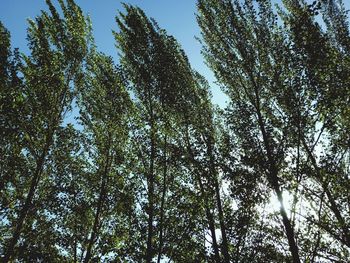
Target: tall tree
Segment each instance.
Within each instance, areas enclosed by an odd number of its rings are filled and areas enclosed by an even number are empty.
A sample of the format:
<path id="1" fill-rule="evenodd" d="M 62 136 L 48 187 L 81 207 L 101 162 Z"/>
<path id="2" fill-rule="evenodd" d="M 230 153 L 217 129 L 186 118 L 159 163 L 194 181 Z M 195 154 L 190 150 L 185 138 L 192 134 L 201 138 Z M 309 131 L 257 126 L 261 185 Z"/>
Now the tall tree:
<path id="1" fill-rule="evenodd" d="M 127 14 L 121 14 L 116 19 L 121 32 L 115 34 L 118 46 L 122 52 L 121 62 L 134 86 L 133 92 L 138 100 L 137 105 L 141 120 L 144 121 L 145 128 L 141 127 L 143 135 L 141 140 L 147 140 L 143 144 L 139 154 L 142 160 L 143 164 L 141 168 L 145 180 L 147 191 L 145 197 L 147 201 L 144 208 L 147 215 L 147 222 L 146 226 L 147 232 L 147 237 L 146 248 L 144 258 L 147 262 L 151 262 L 155 253 L 155 229 L 154 224 L 156 208 L 157 204 L 155 190 L 156 186 L 158 150 L 160 148 L 157 144 L 159 137 L 159 123 L 161 111 L 160 100 L 162 86 L 157 83 L 157 76 L 155 70 L 157 56 L 156 55 L 155 46 L 160 37 L 157 30 L 140 9 L 125 5 L 124 4 Z"/>
<path id="2" fill-rule="evenodd" d="M 173 248 L 176 244 L 178 250 L 182 246 L 187 245 L 183 240 L 179 239 L 179 235 L 183 237 L 195 230 L 191 224 L 188 230 L 179 228 L 180 223 L 175 221 L 172 217 L 176 217 L 176 211 L 182 215 L 184 220 L 193 217 L 191 209 L 182 209 L 181 206 L 188 206 L 193 200 L 181 198 L 181 192 L 186 192 L 186 185 L 190 184 L 186 169 L 180 159 L 183 152 L 177 145 L 180 139 L 184 120 L 184 111 L 188 117 L 194 108 L 190 109 L 193 99 L 199 99 L 192 92 L 198 93 L 199 85 L 184 53 L 174 38 L 166 34 L 166 31 L 159 28 L 155 21 L 151 20 L 138 8 L 125 5 L 126 14 L 120 14 L 117 20 L 121 32 L 114 33 L 121 52 L 121 63 L 132 84 L 132 91 L 136 101 L 140 126 L 136 127 L 135 134 L 136 147 L 141 165 L 138 173 L 144 176 L 147 190 L 145 197 L 147 201 L 144 205 L 147 216 L 147 239 L 145 251 L 145 260 L 150 263 L 155 256 L 159 263 L 164 256 L 171 259 L 178 257 L 182 260 L 190 260 L 197 251 L 182 253 L 175 256 Z M 174 222 L 168 227 L 166 222 Z M 175 212 L 167 212 L 166 208 Z"/>
<path id="3" fill-rule="evenodd" d="M 24 104 L 24 99 L 21 90 L 22 81 L 19 75 L 20 60 L 18 50 L 12 51 L 10 43 L 11 41 L 9 32 L 0 21 L 0 32 L 1 36 L 0 45 L 0 120 L 1 133 L 0 152 L 1 157 L 0 162 L 0 198 L 1 238 L 0 242 L 2 251 L 4 249 L 3 245 L 6 238 L 10 233 L 8 231 L 8 222 L 13 214 L 14 200 L 17 194 L 15 187 L 19 183 L 20 179 L 18 175 L 23 170 L 22 165 L 25 160 L 24 154 L 22 153 L 23 145 L 23 133 L 20 129 L 19 124 L 21 118 Z"/>
<path id="4" fill-rule="evenodd" d="M 283 182 L 282 173 L 287 149 L 285 142 L 287 126 L 275 106 L 275 102 L 270 95 L 273 87 L 278 85 L 273 78 L 278 76 L 278 61 L 274 61 L 274 53 L 285 45 L 277 46 L 281 41 L 277 22 L 269 1 L 256 1 L 256 8 L 251 0 L 241 3 L 237 1 L 198 1 L 198 21 L 201 28 L 204 41 L 204 51 L 206 59 L 221 83 L 226 86 L 225 90 L 231 101 L 232 114 L 239 114 L 245 118 L 246 127 L 235 125 L 244 129 L 246 131 L 235 130 L 239 132 L 241 147 L 249 145 L 245 154 L 251 155 L 253 151 L 258 165 L 255 167 L 263 172 L 269 185 L 276 195 L 280 203 L 280 213 L 285 230 L 293 262 L 300 262 L 299 249 L 296 240 L 295 231 L 283 203 Z"/>
<path id="5" fill-rule="evenodd" d="M 348 128 L 345 115 L 349 108 L 346 102 L 349 97 L 348 82 L 349 84 L 348 71 L 349 60 L 346 45 L 349 37 L 345 20 L 346 15 L 342 9 L 342 3 L 333 1 L 319 2 L 309 5 L 296 1 L 284 1 L 288 12 L 284 18 L 286 22 L 290 27 L 290 36 L 295 45 L 294 50 L 297 55 L 299 66 L 305 74 L 302 90 L 305 95 L 303 99 L 311 105 L 306 117 L 310 119 L 315 127 L 311 134 L 303 127 L 300 140 L 314 173 L 309 175 L 310 179 L 320 186 L 326 197 L 326 203 L 334 217 L 337 226 L 330 223 L 320 222 L 319 226 L 323 228 L 325 224 L 332 226 L 326 230 L 334 237 L 347 246 L 349 246 L 349 226 L 346 222 L 347 212 L 343 208 L 348 195 L 347 187 L 350 183 L 346 177 L 347 150 L 343 143 L 349 140 L 347 133 Z M 316 16 L 321 11 L 328 29 L 324 30 L 316 21 Z M 345 187 L 344 189 L 336 187 L 334 180 L 340 180 Z M 317 43 L 318 49 L 312 47 Z M 319 200 L 322 204 L 324 200 Z"/>
<path id="6" fill-rule="evenodd" d="M 198 0 L 198 22 L 202 32 L 203 55 L 230 101 L 225 109 L 218 109 L 211 102 L 210 87 L 204 78 L 193 69 L 179 43 L 139 8 L 125 4 L 125 12 L 118 13 L 116 19 L 119 30 L 114 33 L 121 64 L 117 67 L 112 58 L 98 51 L 92 39 L 90 22 L 73 0 L 58 0 L 60 10 L 47 0 L 49 12 L 43 12 L 33 21 L 29 20 L 28 37 L 30 54 L 26 56 L 11 48 L 9 31 L 0 23 L 0 249 L 3 262 L 56 262 L 60 261 L 79 262 L 116 261 L 141 262 L 346 262 L 350 256 L 349 192 L 350 76 L 350 37 L 347 13 L 341 0 L 313 1 L 283 0 L 280 6 L 272 7 L 271 0 Z M 278 200 L 278 207 L 272 207 L 274 197 Z M 66 115 L 72 111 L 75 118 Z"/>
<path id="7" fill-rule="evenodd" d="M 89 26 L 79 7 L 73 1 L 59 2 L 64 15 L 62 19 L 51 2 L 47 1 L 51 13 L 43 12 L 35 21 L 29 20 L 28 38 L 31 56 L 23 56 L 24 65 L 20 68 L 23 75 L 23 85 L 18 87 L 25 100 L 25 107 L 21 114 L 23 118 L 19 125 L 25 139 L 24 146 L 28 165 L 21 174 L 27 192 L 24 198 L 16 201 L 20 205 L 17 218 L 11 222 L 12 232 L 12 237 L 8 240 L 5 251 L 4 262 L 8 262 L 14 254 L 14 250 L 20 236 L 28 214 L 33 206 L 33 201 L 40 183 L 45 175 L 46 161 L 51 151 L 56 132 L 72 102 L 73 96 L 73 82 L 79 74 L 79 68 L 87 50 L 87 40 L 89 33 Z"/>
<path id="8" fill-rule="evenodd" d="M 231 128 L 239 150 L 238 165 L 250 172 L 255 171 L 263 174 L 281 202 L 280 212 L 294 263 L 302 259 L 314 261 L 323 257 L 328 259 L 333 257 L 343 260 L 346 256 L 348 226 L 346 222 L 347 212 L 343 205 L 348 196 L 346 175 L 347 159 L 347 150 L 340 145 L 339 141 L 348 141 L 347 136 L 340 130 L 346 130 L 344 114 L 349 106 L 344 104 L 348 95 L 347 84 L 346 34 L 347 30 L 338 25 L 346 25 L 341 7 L 333 1 L 308 3 L 301 1 L 283 1 L 285 9 L 279 8 L 279 17 L 274 13 L 269 1 L 245 1 L 241 4 L 237 1 L 199 1 L 199 11 L 198 20 L 202 30 L 205 56 L 231 100 L 231 104 L 226 114 L 228 123 Z M 290 214 L 282 205 L 282 189 L 294 195 Z M 321 10 L 329 31 L 324 31 L 315 19 Z M 340 188 L 332 183 L 340 179 L 345 188 Z M 333 248 L 324 253 L 325 243 Z M 339 242 L 339 250 L 331 242 Z M 296 204 L 303 208 L 296 212 Z M 330 237 L 324 234 L 325 230 L 333 241 L 328 243 Z M 308 236 L 313 233 L 314 239 Z M 299 228 L 295 228 L 297 220 Z M 333 16 L 338 11 L 338 17 Z"/>
<path id="9" fill-rule="evenodd" d="M 184 155 L 188 157 L 187 165 L 191 172 L 196 186 L 199 188 L 200 195 L 203 200 L 203 204 L 206 216 L 207 225 L 209 229 L 214 257 L 215 262 L 230 262 L 229 249 L 223 204 L 221 186 L 221 179 L 219 175 L 218 146 L 218 131 L 215 126 L 217 125 L 215 118 L 216 111 L 210 101 L 211 97 L 209 90 L 209 86 L 205 79 L 197 73 L 192 73 L 193 82 L 191 95 L 187 97 L 187 103 L 183 103 L 182 112 L 184 121 L 183 126 L 183 141 Z M 221 240 L 221 246 L 218 233 L 220 232 Z M 220 231 L 216 230 L 218 224 Z"/>
<path id="10" fill-rule="evenodd" d="M 128 115 L 130 114 L 131 102 L 129 95 L 125 88 L 122 77 L 115 66 L 111 58 L 93 51 L 89 56 L 87 63 L 87 72 L 85 78 L 85 84 L 81 91 L 80 102 L 81 122 L 90 139 L 92 147 L 90 156 L 90 160 L 96 167 L 90 167 L 95 171 L 98 183 L 98 187 L 91 188 L 98 193 L 94 208 L 93 222 L 88 240 L 84 262 L 89 262 L 93 255 L 93 247 L 102 231 L 110 232 L 108 228 L 102 229 L 109 219 L 110 224 L 118 218 L 119 209 L 123 208 L 125 200 L 125 190 L 123 190 L 127 185 L 123 176 L 125 172 L 125 166 L 124 159 L 126 155 L 125 146 L 128 139 Z"/>

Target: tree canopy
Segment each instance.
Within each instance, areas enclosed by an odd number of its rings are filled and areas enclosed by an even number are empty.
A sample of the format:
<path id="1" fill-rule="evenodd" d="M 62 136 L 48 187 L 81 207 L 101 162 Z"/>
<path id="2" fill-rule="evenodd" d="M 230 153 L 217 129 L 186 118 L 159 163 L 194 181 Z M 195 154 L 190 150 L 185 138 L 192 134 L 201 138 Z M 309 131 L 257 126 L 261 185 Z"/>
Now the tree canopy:
<path id="1" fill-rule="evenodd" d="M 28 22 L 27 39 L 28 55 L 11 46 L 11 36 L 5 25 L 6 21 L 0 21 L 0 255 L 2 262 L 211 262 L 217 263 L 242 262 L 350 262 L 350 31 L 347 13 L 341 0 L 284 0 L 278 5 L 269 0 L 198 0 L 196 17 L 201 34 L 198 38 L 202 46 L 203 59 L 215 75 L 218 84 L 229 100 L 225 109 L 213 104 L 210 84 L 191 65 L 179 42 L 139 7 L 127 4 L 116 15 L 113 33 L 119 58 L 116 62 L 112 57 L 99 51 L 94 39 L 91 20 L 73 0 L 46 1 L 48 10 Z"/>

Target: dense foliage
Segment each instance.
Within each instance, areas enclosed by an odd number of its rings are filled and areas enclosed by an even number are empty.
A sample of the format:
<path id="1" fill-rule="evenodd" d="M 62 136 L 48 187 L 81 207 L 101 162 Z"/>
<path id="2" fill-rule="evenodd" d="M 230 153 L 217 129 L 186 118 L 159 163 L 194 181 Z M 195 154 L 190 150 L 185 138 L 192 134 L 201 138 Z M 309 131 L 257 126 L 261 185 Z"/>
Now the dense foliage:
<path id="1" fill-rule="evenodd" d="M 210 87 L 205 78 L 193 69 L 179 43 L 138 7 L 124 4 L 124 10 L 117 14 L 114 35 L 119 55 L 118 64 L 109 56 L 100 52 L 94 42 L 90 20 L 72 0 L 58 0 L 58 9 L 51 1 L 47 0 L 48 10 L 29 22 L 27 39 L 30 53 L 24 54 L 11 47 L 10 33 L 0 21 L 0 252 L 2 262 L 305 262 L 350 262 L 350 35 L 347 13 L 341 0 L 321 0 L 310 3 L 302 0 L 285 0 L 278 6 L 267 0 L 197 0 L 197 19 L 200 30 L 203 56 L 229 100 L 226 109 L 217 108 L 211 101 Z"/>

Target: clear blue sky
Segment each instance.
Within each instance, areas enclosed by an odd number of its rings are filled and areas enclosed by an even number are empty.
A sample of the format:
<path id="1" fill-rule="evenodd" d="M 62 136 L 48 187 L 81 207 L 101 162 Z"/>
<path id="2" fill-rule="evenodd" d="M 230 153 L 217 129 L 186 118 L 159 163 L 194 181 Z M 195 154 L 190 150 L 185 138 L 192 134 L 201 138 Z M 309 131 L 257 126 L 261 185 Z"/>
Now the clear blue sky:
<path id="1" fill-rule="evenodd" d="M 213 102 L 223 107 L 225 105 L 226 97 L 214 83 L 215 79 L 211 71 L 205 66 L 204 61 L 200 53 L 201 47 L 194 37 L 200 35 L 199 28 L 197 24 L 195 16 L 196 8 L 196 0 L 124 0 L 124 2 L 136 5 L 143 9 L 147 15 L 154 18 L 162 28 L 166 29 L 168 33 L 174 36 L 182 46 L 190 60 L 192 67 L 205 76 L 211 85 L 213 97 Z M 115 19 L 118 10 L 122 10 L 121 0 L 76 0 L 76 2 L 86 14 L 89 14 L 92 20 L 95 40 L 100 51 L 112 56 L 117 60 L 117 51 L 115 47 L 115 42 L 112 34 L 112 30 L 117 30 Z M 42 9 L 47 10 L 45 0 L 0 0 L 0 19 L 11 32 L 13 47 L 19 47 L 22 52 L 27 53 L 26 38 L 27 18 L 33 18 L 40 13 Z M 344 0 L 345 6 L 349 10 L 350 4 L 348 0 Z M 280 0 L 275 0 L 276 3 L 280 3 Z M 57 4 L 55 0 L 52 1 Z"/>
<path id="2" fill-rule="evenodd" d="M 182 46 L 190 60 L 192 67 L 204 75 L 211 84 L 214 103 L 224 106 L 226 98 L 215 84 L 213 75 L 205 65 L 202 57 L 200 53 L 201 46 L 194 37 L 200 35 L 199 28 L 197 24 L 195 16 L 196 8 L 196 0 L 126 0 L 122 1 L 118 0 L 76 0 L 76 2 L 82 9 L 85 14 L 89 14 L 91 18 L 93 26 L 95 40 L 99 50 L 114 57 L 116 61 L 118 57 L 114 39 L 112 30 L 118 30 L 115 19 L 118 10 L 123 10 L 121 2 L 137 5 L 145 11 L 147 15 L 154 18 L 158 23 L 160 27 L 166 29 L 168 33 L 174 36 Z M 19 47 L 21 52 L 27 53 L 28 49 L 26 45 L 26 31 L 28 18 L 33 18 L 40 13 L 40 10 L 48 10 L 44 0 L 1 0 L 0 13 L 0 19 L 11 33 L 13 47 Z M 57 1 L 53 0 L 56 5 Z"/>

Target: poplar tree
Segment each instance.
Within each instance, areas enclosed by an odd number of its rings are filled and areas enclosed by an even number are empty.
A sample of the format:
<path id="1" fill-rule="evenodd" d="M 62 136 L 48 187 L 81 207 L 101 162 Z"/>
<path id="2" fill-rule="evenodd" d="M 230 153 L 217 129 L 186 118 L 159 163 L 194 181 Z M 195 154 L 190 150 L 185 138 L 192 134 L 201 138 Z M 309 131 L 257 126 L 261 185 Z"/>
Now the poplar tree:
<path id="1" fill-rule="evenodd" d="M 299 67 L 303 70 L 305 77 L 302 84 L 303 100 L 308 102 L 310 106 L 306 116 L 313 126 L 308 132 L 307 127 L 301 127 L 300 140 L 312 170 L 308 175 L 315 185 L 319 186 L 319 194 L 316 193 L 320 217 L 316 220 L 309 218 L 309 222 L 313 223 L 330 234 L 335 239 L 349 247 L 349 226 L 347 222 L 348 212 L 344 207 L 347 198 L 349 181 L 347 177 L 348 165 L 346 141 L 349 142 L 347 119 L 349 92 L 348 84 L 349 80 L 348 74 L 349 56 L 347 49 L 347 44 L 349 39 L 348 26 L 346 22 L 347 17 L 340 1 L 333 1 L 317 2 L 307 5 L 302 2 L 294 1 L 284 1 L 287 11 L 284 17 L 286 23 L 290 28 L 290 36 L 294 43 L 294 50 L 297 55 Z M 322 28 L 316 20 L 316 16 L 321 12 L 327 28 Z M 323 213 L 327 213 L 330 221 L 323 219 Z M 337 186 L 340 181 L 344 188 Z M 313 192 L 311 199 L 316 197 Z M 317 44 L 318 48 L 312 48 Z"/>
<path id="2" fill-rule="evenodd" d="M 289 245 L 292 261 L 297 262 L 304 260 L 313 262 L 320 258 L 345 260 L 348 253 L 346 248 L 348 235 L 347 212 L 343 205 L 348 196 L 347 162 L 347 150 L 339 145 L 340 141 L 347 141 L 345 113 L 349 107 L 343 103 L 348 99 L 346 44 L 347 34 L 345 14 L 340 2 L 326 1 L 309 4 L 302 1 L 283 1 L 284 7 L 278 8 L 278 16 L 273 10 L 269 1 L 198 1 L 199 10 L 198 21 L 202 30 L 204 55 L 231 100 L 226 116 L 228 127 L 232 130 L 231 136 L 237 147 L 236 166 L 240 167 L 241 175 L 237 174 L 235 181 L 241 176 L 257 173 L 254 179 L 259 184 L 263 183 L 259 174 L 266 174 L 265 180 L 278 197 L 281 204 L 280 213 Z M 290 212 L 283 207 L 282 191 L 288 191 L 293 197 Z M 327 30 L 323 29 L 315 20 L 320 11 L 323 15 Z M 265 229 L 259 229 L 267 234 L 274 230 L 273 238 L 278 235 L 273 228 L 269 230 Z M 334 185 L 334 181 L 341 181 L 345 188 Z M 277 241 L 273 241 L 273 245 L 278 252 Z M 331 242 L 338 242 L 334 247 Z M 233 170 L 227 167 L 228 172 Z"/>
<path id="3" fill-rule="evenodd" d="M 0 21 L 0 32 L 1 36 L 0 43 L 0 128 L 0 178 L 0 214 L 1 236 L 0 240 L 2 253 L 4 249 L 4 243 L 6 239 L 10 234 L 8 223 L 13 214 L 14 200 L 18 194 L 15 192 L 21 190 L 15 188 L 18 184 L 20 180 L 19 174 L 23 171 L 22 165 L 25 161 L 25 157 L 21 150 L 24 148 L 23 141 L 23 132 L 20 128 L 20 123 L 24 105 L 24 99 L 21 90 L 22 81 L 19 75 L 20 60 L 18 50 L 12 50 L 11 45 L 10 33 Z"/>
<path id="4" fill-rule="evenodd" d="M 238 139 L 237 145 L 241 150 L 242 159 L 250 159 L 245 169 L 254 169 L 265 175 L 266 182 L 276 195 L 281 205 L 280 212 L 293 262 L 300 262 L 299 249 L 296 240 L 295 230 L 288 215 L 283 203 L 283 193 L 284 183 L 283 172 L 287 150 L 286 138 L 288 130 L 288 123 L 283 122 L 283 116 L 279 113 L 272 96 L 273 88 L 278 87 L 275 79 L 279 77 L 279 61 L 275 59 L 280 49 L 284 47 L 283 36 L 279 32 L 277 22 L 269 1 L 257 1 L 257 8 L 253 6 L 253 1 L 245 1 L 241 4 L 237 1 L 198 1 L 198 22 L 202 32 L 205 58 L 219 80 L 225 87 L 225 91 L 231 100 L 230 107 L 230 122 Z"/>
<path id="5" fill-rule="evenodd" d="M 28 37 L 29 47 L 31 52 L 29 56 L 22 55 L 23 63 L 21 70 L 23 77 L 23 85 L 17 87 L 24 99 L 24 107 L 19 124 L 19 128 L 23 134 L 23 146 L 22 150 L 25 154 L 25 165 L 20 176 L 22 192 L 14 201 L 17 216 L 10 221 L 12 237 L 6 240 L 4 262 L 8 262 L 14 255 L 16 246 L 26 223 L 29 213 L 33 216 L 36 213 L 34 203 L 37 191 L 47 176 L 46 170 L 48 165 L 47 161 L 52 149 L 53 142 L 66 113 L 70 108 L 74 93 L 73 89 L 75 80 L 79 77 L 79 69 L 87 51 L 88 38 L 90 27 L 80 9 L 73 1 L 59 2 L 64 16 L 61 18 L 51 2 L 47 1 L 50 13 L 44 12 L 34 20 L 29 20 Z"/>
<path id="6" fill-rule="evenodd" d="M 93 211 L 84 260 L 84 262 L 89 262 L 93 259 L 99 258 L 101 261 L 101 256 L 106 256 L 113 251 L 114 247 L 105 243 L 107 239 L 111 243 L 115 236 L 121 235 L 116 230 L 121 222 L 119 218 L 121 213 L 126 212 L 126 207 L 132 205 L 132 193 L 131 189 L 127 190 L 128 186 L 126 171 L 129 171 L 125 166 L 126 162 L 125 159 L 128 155 L 126 151 L 129 134 L 128 126 L 129 118 L 132 106 L 131 101 L 123 80 L 121 74 L 115 66 L 111 58 L 99 53 L 92 51 L 87 60 L 87 69 L 79 98 L 81 124 L 83 125 L 85 133 L 90 143 L 89 156 L 89 160 L 92 164 L 89 168 L 95 177 L 91 183 L 91 196 L 96 195 L 92 203 Z M 118 247 L 118 242 L 113 244 Z"/>
<path id="7" fill-rule="evenodd" d="M 181 76 L 179 61 L 182 55 L 176 42 L 162 30 L 158 26 L 154 21 L 149 20 L 142 10 L 125 4 L 126 14 L 120 13 L 116 20 L 121 31 L 115 33 L 117 45 L 121 52 L 121 63 L 131 83 L 137 111 L 134 121 L 134 129 L 135 151 L 138 158 L 138 169 L 133 172 L 141 177 L 141 184 L 145 184 L 144 189 L 140 188 L 139 195 L 142 212 L 140 216 L 141 222 L 141 232 L 146 232 L 144 248 L 144 259 L 149 263 L 156 255 L 158 263 L 163 256 L 167 237 L 164 236 L 167 217 L 165 209 L 171 185 L 175 179 L 176 171 L 172 169 L 173 158 L 171 154 L 174 133 L 177 129 L 173 113 L 177 98 L 180 94 L 176 92 L 183 82 L 180 83 Z M 143 212 L 148 218 L 142 223 Z"/>
<path id="8" fill-rule="evenodd" d="M 58 0 L 60 10 L 47 0 L 48 11 L 43 11 L 33 20 L 29 20 L 28 37 L 29 54 L 25 55 L 10 46 L 10 33 L 0 21 L 0 252 L 2 262 L 97 262 L 101 261 L 158 262 L 346 262 L 350 256 L 350 183 L 349 179 L 350 111 L 350 37 L 347 12 L 341 0 L 314 1 L 284 0 L 273 8 L 271 0 L 198 0 L 197 20 L 201 30 L 204 57 L 230 101 L 225 109 L 219 109 L 212 102 L 210 87 L 204 77 L 194 70 L 179 43 L 138 7 L 124 4 L 125 11 L 118 13 L 116 19 L 118 30 L 114 32 L 120 64 L 116 64 L 111 57 L 98 51 L 92 36 L 90 21 L 72 0 Z M 276 211 L 271 209 L 273 197 L 277 197 L 279 205 Z"/>

